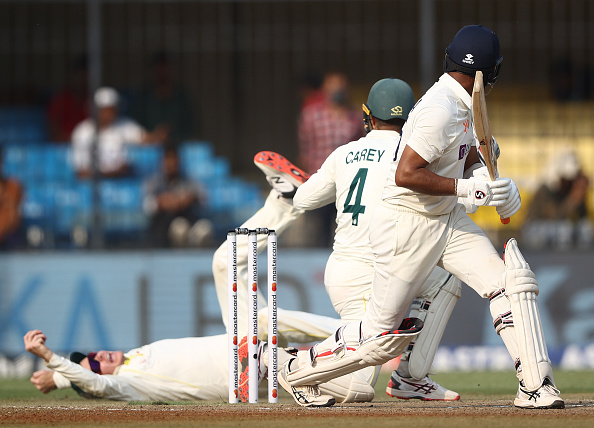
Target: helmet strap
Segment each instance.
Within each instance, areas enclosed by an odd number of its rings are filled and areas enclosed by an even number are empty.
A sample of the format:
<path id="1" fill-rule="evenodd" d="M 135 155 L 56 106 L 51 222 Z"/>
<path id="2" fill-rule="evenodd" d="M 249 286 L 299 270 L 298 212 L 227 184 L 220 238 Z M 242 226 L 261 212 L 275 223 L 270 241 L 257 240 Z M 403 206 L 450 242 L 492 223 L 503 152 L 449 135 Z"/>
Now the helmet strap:
<path id="1" fill-rule="evenodd" d="M 372 122 L 371 119 L 371 112 L 367 104 L 363 103 L 362 105 L 363 115 L 364 128 L 366 133 L 370 133 L 373 128 Z"/>

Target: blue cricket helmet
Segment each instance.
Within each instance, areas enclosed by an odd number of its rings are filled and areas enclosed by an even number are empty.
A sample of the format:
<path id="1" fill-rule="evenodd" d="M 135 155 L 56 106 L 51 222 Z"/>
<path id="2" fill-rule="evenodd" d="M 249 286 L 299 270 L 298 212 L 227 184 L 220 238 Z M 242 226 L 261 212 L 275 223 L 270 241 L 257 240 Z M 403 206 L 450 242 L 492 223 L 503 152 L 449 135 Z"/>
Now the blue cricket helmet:
<path id="1" fill-rule="evenodd" d="M 446 49 L 443 67 L 445 72 L 455 71 L 467 75 L 474 76 L 477 70 L 481 70 L 484 75 L 484 82 L 491 85 L 494 84 L 498 76 L 503 58 L 500 53 L 500 45 L 498 35 L 488 28 L 481 25 L 468 25 L 458 31 L 450 44 Z"/>

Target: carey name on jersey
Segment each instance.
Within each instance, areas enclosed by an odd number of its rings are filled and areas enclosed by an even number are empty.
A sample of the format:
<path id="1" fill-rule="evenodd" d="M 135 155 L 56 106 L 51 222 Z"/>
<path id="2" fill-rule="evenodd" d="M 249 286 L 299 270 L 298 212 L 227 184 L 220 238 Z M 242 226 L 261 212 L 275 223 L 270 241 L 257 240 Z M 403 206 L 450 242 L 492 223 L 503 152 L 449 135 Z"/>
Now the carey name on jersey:
<path id="1" fill-rule="evenodd" d="M 385 150 L 369 149 L 365 149 L 355 152 L 348 152 L 345 160 L 346 164 L 351 164 L 351 163 L 367 161 L 368 162 L 381 162 L 381 159 L 385 153 Z"/>

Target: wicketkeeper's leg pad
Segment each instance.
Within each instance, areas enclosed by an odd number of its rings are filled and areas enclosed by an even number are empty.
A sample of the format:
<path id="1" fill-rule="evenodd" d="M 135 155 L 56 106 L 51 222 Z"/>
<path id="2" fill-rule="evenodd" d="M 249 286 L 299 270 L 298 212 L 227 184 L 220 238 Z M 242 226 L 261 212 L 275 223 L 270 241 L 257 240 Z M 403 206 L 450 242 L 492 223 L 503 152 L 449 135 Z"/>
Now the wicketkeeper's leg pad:
<path id="1" fill-rule="evenodd" d="M 461 294 L 462 284 L 460 280 L 451 274 L 444 272 L 443 282 L 439 283 L 424 295 L 414 299 L 411 306 L 410 316 L 421 319 L 424 324 L 423 329 L 416 339 L 410 342 L 407 349 L 402 356 L 399 368 L 399 373 L 415 379 L 422 379 L 428 374 L 433 362 L 438 347 L 452 312 Z M 401 365 L 405 373 L 401 373 Z"/>
<path id="2" fill-rule="evenodd" d="M 521 366 L 521 377 L 526 388 L 533 391 L 541 387 L 545 378 L 549 378 L 554 385 L 552 366 L 549 358 L 537 304 L 538 286 L 535 275 L 519 250 L 516 239 L 511 238 L 505 246 L 504 259 L 506 269 L 502 276 L 501 284 L 510 303 Z"/>
<path id="3" fill-rule="evenodd" d="M 334 336 L 304 352 L 300 352 L 298 358 L 298 368 L 290 372 L 287 377 L 292 386 L 299 386 L 320 384 L 366 367 L 380 365 L 400 355 L 408 345 L 422 330 L 423 322 L 416 318 L 406 318 L 397 330 L 385 332 L 362 342 L 360 322 L 347 324 L 338 329 Z"/>

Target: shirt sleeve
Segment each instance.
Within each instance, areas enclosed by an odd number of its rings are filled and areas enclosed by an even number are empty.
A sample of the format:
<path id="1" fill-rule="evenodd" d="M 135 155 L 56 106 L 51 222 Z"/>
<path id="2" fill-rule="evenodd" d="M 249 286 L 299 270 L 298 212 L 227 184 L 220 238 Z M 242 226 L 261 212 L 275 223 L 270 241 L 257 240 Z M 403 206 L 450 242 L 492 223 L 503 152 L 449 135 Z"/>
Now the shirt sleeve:
<path id="1" fill-rule="evenodd" d="M 445 106 L 440 105 L 424 107 L 416 116 L 412 127 L 413 131 L 406 144 L 423 158 L 426 162 L 430 163 L 442 156 L 449 144 L 448 133 L 448 125 L 451 118 L 451 114 Z"/>
<path id="2" fill-rule="evenodd" d="M 91 159 L 90 155 L 91 145 L 91 140 L 88 128 L 85 123 L 81 123 L 74 129 L 71 137 L 73 150 L 72 155 L 72 159 L 75 169 L 82 170 L 90 169 Z"/>
<path id="3" fill-rule="evenodd" d="M 63 357 L 54 354 L 46 366 L 62 375 L 66 379 L 78 387 L 85 392 L 91 394 L 96 397 L 122 401 L 139 400 L 146 400 L 150 398 L 142 394 L 133 386 L 129 379 L 115 375 L 99 375 L 76 364 Z"/>
<path id="4" fill-rule="evenodd" d="M 122 130 L 124 135 L 124 140 L 126 143 L 137 144 L 141 144 L 142 142 L 143 135 L 145 132 L 144 128 L 134 121 L 130 119 L 125 122 Z"/>
<path id="5" fill-rule="evenodd" d="M 71 387 L 71 382 L 60 373 L 56 371 L 53 371 L 53 379 L 55 386 L 59 389 L 63 389 Z"/>
<path id="6" fill-rule="evenodd" d="M 336 198 L 336 169 L 335 165 L 336 151 L 333 151 L 317 172 L 310 177 L 307 181 L 298 188 L 293 200 L 293 205 L 296 209 L 303 210 L 312 210 L 329 204 L 335 202 Z"/>

